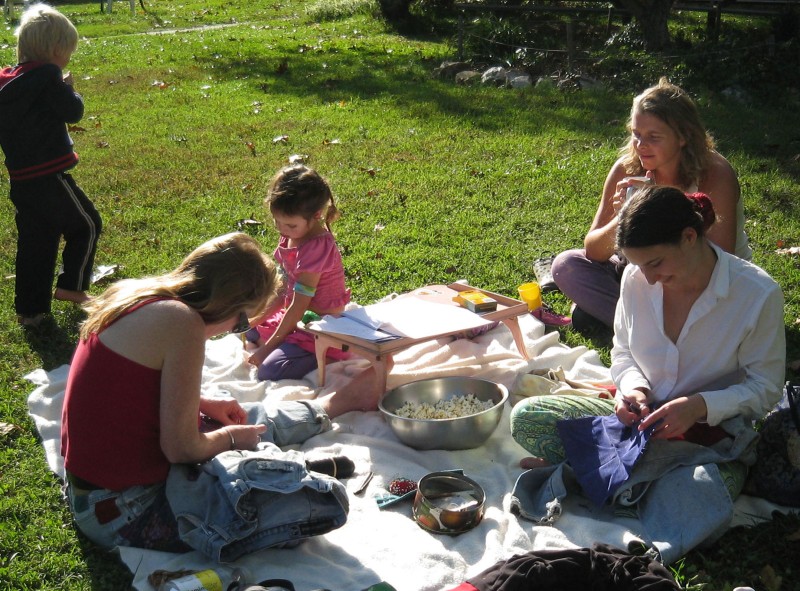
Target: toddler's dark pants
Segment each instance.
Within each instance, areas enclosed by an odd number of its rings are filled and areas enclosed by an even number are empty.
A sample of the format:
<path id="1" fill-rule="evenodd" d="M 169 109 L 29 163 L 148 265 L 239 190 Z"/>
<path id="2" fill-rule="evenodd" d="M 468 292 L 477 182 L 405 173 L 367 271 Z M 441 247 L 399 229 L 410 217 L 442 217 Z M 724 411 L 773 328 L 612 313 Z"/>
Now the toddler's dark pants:
<path id="1" fill-rule="evenodd" d="M 50 312 L 53 289 L 53 282 L 60 238 L 64 237 L 65 244 L 62 254 L 63 272 L 58 276 L 57 287 L 68 290 L 86 291 L 90 284 L 97 243 L 102 226 L 102 221 L 95 207 L 69 174 L 64 172 L 24 181 L 11 181 L 10 197 L 16 209 L 15 219 L 18 232 L 16 264 L 15 309 L 18 315 L 29 316 Z"/>

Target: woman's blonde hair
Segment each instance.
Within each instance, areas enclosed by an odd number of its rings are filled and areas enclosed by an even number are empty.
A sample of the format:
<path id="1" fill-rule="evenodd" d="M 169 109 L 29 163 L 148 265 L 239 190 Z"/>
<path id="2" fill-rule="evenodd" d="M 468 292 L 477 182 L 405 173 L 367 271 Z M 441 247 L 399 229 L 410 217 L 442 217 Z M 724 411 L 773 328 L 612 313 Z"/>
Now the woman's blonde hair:
<path id="1" fill-rule="evenodd" d="M 68 18 L 52 7 L 42 3 L 38 3 L 31 6 L 22 14 L 19 27 L 14 31 L 17 38 L 17 55 L 18 63 L 36 61 L 51 62 L 57 54 L 73 53 L 76 49 L 78 44 L 78 31 Z"/>
<path id="2" fill-rule="evenodd" d="M 84 306 L 90 315 L 81 327 L 80 335 L 83 340 L 91 333 L 99 332 L 135 305 L 152 298 L 166 297 L 180 300 L 198 312 L 207 324 L 223 321 L 244 310 L 250 314 L 251 320 L 260 318 L 276 295 L 279 282 L 274 261 L 260 249 L 259 244 L 249 235 L 237 232 L 211 239 L 191 252 L 175 270 L 160 276 L 119 281 Z"/>
<path id="3" fill-rule="evenodd" d="M 666 77 L 662 77 L 657 85 L 650 87 L 634 98 L 630 117 L 627 124 L 628 130 L 632 133 L 632 119 L 635 114 L 647 114 L 655 116 L 671 128 L 685 143 L 681 150 L 679 169 L 679 177 L 683 187 L 688 187 L 698 181 L 710 164 L 711 154 L 715 148 L 714 139 L 702 123 L 698 110 L 694 102 L 684 90 L 670 82 Z M 622 162 L 627 174 L 637 176 L 645 173 L 635 149 L 632 134 L 627 143 L 621 150 Z"/>

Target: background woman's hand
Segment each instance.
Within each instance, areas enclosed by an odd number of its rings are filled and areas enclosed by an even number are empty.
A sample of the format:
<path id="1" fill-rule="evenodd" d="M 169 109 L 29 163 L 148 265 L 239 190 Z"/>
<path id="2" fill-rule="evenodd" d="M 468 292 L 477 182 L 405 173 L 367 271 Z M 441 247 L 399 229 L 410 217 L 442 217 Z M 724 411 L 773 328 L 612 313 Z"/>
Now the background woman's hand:
<path id="1" fill-rule="evenodd" d="M 617 216 L 621 209 L 624 204 L 628 186 L 629 186 L 628 182 L 624 179 L 616 183 L 616 189 L 613 195 L 612 200 L 612 205 L 615 216 Z"/>
<path id="2" fill-rule="evenodd" d="M 705 418 L 707 411 L 704 399 L 699 394 L 686 397 L 682 397 L 671 400 L 648 415 L 639 425 L 639 430 L 645 430 L 653 425 L 654 429 L 651 438 L 658 439 L 669 439 L 678 437 L 682 435 L 697 422 Z"/>

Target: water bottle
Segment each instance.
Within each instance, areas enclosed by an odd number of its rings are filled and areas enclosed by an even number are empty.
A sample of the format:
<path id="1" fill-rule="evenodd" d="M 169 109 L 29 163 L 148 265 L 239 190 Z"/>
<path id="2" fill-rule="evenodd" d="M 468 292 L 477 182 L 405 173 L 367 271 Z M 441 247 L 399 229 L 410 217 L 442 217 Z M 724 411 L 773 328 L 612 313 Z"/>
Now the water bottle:
<path id="1" fill-rule="evenodd" d="M 242 591 L 246 586 L 247 575 L 245 570 L 239 567 L 231 569 L 220 566 L 214 569 L 207 569 L 169 581 L 162 587 L 160 591 Z"/>

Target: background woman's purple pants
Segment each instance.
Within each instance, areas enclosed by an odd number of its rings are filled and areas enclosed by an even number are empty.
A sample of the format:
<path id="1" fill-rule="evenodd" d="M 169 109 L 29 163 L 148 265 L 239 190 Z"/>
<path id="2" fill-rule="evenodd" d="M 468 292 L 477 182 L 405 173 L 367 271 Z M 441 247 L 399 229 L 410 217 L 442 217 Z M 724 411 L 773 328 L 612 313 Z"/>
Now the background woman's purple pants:
<path id="1" fill-rule="evenodd" d="M 619 298 L 621 277 L 626 263 L 614 254 L 608 261 L 600 262 L 590 260 L 583 249 L 575 249 L 563 252 L 556 256 L 552 265 L 553 278 L 560 291 L 575 303 L 577 307 L 609 327 L 613 327 L 614 316 L 617 302 Z"/>

